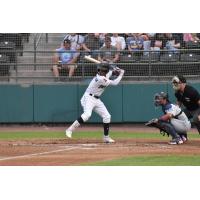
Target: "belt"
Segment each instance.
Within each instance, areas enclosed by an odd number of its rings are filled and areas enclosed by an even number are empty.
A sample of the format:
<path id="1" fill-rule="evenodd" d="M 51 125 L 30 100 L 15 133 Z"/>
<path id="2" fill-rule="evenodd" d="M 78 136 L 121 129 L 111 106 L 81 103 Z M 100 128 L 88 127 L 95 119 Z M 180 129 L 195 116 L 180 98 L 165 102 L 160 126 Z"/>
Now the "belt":
<path id="1" fill-rule="evenodd" d="M 179 115 L 180 116 L 183 112 L 181 111 L 176 115 L 173 117 L 177 119 Z"/>
<path id="2" fill-rule="evenodd" d="M 99 99 L 99 96 L 97 96 L 93 94 L 88 94 L 91 96 L 96 97 L 94 98 Z"/>

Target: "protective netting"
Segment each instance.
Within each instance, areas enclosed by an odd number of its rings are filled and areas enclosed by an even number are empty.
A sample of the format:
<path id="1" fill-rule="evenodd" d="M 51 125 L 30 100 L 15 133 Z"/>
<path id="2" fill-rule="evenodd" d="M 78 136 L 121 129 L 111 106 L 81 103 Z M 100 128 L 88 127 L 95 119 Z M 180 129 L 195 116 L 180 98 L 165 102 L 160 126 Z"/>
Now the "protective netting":
<path id="1" fill-rule="evenodd" d="M 179 74 L 196 79 L 198 79 L 200 74 L 200 43 L 199 34 L 189 33 L 172 33 L 160 33 L 152 34 L 148 33 L 134 34 L 130 33 L 118 34 L 92 33 L 88 34 L 84 33 L 79 34 L 53 33 L 36 33 L 32 34 L 28 33 L 2 33 L 0 36 L 0 81 L 13 82 L 19 81 L 32 82 L 36 81 L 41 82 L 50 82 L 60 80 L 71 81 L 76 80 L 80 81 L 95 75 L 97 70 L 97 65 L 84 59 L 84 55 L 89 55 L 97 60 L 110 62 L 112 66 L 117 66 L 126 70 L 124 80 L 164 80 L 174 75 Z M 67 44 L 70 40 L 70 48 L 66 49 L 62 49 L 64 40 Z M 57 78 L 54 68 L 58 68 L 59 76 Z M 69 76 L 69 69 L 74 68 L 74 72 Z M 74 63 L 69 62 L 75 57 L 77 58 Z"/>

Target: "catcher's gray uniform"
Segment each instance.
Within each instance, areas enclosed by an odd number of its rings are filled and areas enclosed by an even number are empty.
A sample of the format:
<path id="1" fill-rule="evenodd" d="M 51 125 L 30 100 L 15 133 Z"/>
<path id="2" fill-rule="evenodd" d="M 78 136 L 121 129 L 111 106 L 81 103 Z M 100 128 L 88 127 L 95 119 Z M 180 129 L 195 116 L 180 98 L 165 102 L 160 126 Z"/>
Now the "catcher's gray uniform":
<path id="1" fill-rule="evenodd" d="M 162 106 L 163 111 L 164 113 L 168 113 L 172 114 L 173 117 L 171 118 L 170 122 L 173 126 L 175 129 L 177 133 L 187 133 L 187 131 L 189 131 L 191 127 L 191 124 L 184 112 L 176 105 L 172 104 L 173 103 L 169 103 L 167 104 Z"/>

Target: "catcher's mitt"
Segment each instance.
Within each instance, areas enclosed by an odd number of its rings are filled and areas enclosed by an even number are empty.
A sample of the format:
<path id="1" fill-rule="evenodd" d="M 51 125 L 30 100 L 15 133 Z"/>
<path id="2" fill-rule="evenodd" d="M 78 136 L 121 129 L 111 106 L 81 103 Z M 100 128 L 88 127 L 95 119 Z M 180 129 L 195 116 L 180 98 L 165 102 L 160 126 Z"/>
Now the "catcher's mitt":
<path id="1" fill-rule="evenodd" d="M 145 124 L 147 126 L 152 127 L 156 127 L 154 126 L 158 123 L 158 119 L 156 118 L 154 118 L 152 119 Z"/>
<path id="2" fill-rule="evenodd" d="M 165 136 L 165 133 L 169 138 L 169 133 L 167 132 L 165 128 L 162 124 L 162 122 L 161 122 L 156 118 L 154 118 L 152 119 L 145 124 L 146 126 L 158 128 L 160 130 L 160 134 L 164 136 Z"/>

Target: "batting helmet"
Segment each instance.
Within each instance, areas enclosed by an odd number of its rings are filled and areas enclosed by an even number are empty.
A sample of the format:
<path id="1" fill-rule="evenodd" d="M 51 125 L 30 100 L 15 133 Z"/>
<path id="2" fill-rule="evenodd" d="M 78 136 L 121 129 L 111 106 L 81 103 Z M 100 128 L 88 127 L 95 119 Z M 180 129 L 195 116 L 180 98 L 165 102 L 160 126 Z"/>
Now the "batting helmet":
<path id="1" fill-rule="evenodd" d="M 110 65 L 107 63 L 103 63 L 99 64 L 97 70 L 99 71 L 97 72 L 102 72 L 106 74 L 109 72 Z"/>
<path id="2" fill-rule="evenodd" d="M 160 106 L 161 104 L 161 100 L 163 99 L 167 99 L 165 100 L 169 101 L 168 98 L 168 94 L 164 92 L 159 92 L 161 93 L 156 93 L 154 96 L 154 105 L 156 106 Z"/>

